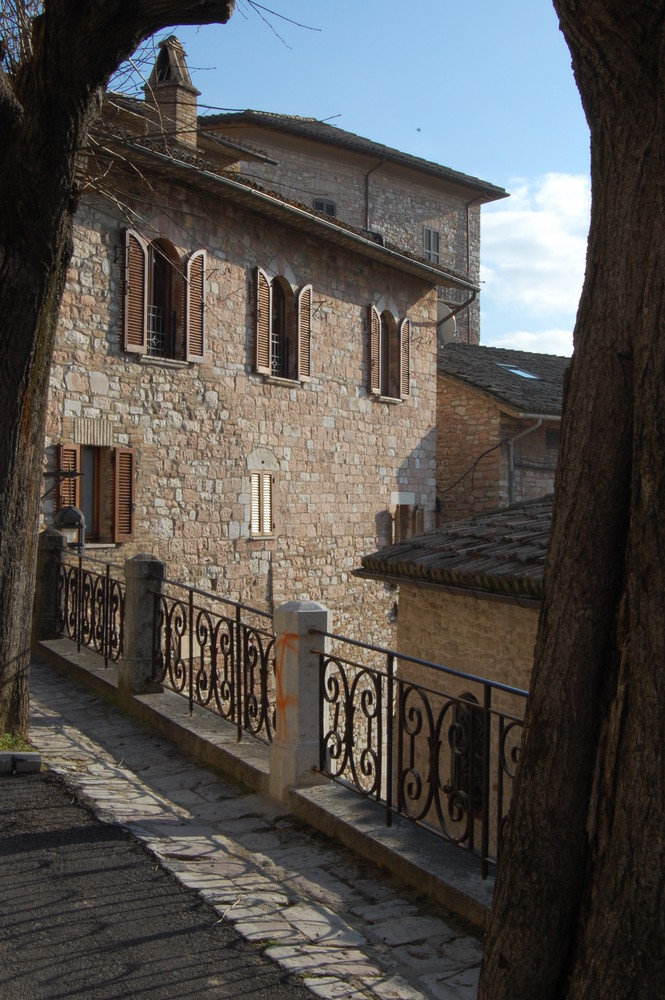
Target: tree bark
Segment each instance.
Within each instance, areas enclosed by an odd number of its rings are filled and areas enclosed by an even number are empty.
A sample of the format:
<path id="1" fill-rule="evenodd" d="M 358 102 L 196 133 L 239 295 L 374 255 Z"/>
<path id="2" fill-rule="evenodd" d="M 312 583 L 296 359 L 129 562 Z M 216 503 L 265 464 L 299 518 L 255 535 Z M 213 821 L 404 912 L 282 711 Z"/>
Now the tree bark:
<path id="1" fill-rule="evenodd" d="M 0 425 L 4 430 L 0 454 L 0 732 L 28 733 L 28 667 L 46 405 L 56 323 L 70 255 L 73 218 L 76 208 L 76 164 L 97 108 L 100 92 L 117 66 L 149 35 L 172 24 L 226 22 L 233 12 L 234 0 L 107 0 L 103 3 L 73 4 L 68 0 L 51 0 L 44 4 L 44 13 L 34 21 L 32 55 L 13 78 L 0 71 L 0 119 L 3 134 L 0 155 L 0 363 L 6 389 L 0 398 Z"/>
<path id="2" fill-rule="evenodd" d="M 665 985 L 665 914 L 661 901 L 665 887 L 663 735 L 665 731 L 665 635 L 663 605 L 665 590 L 665 261 L 663 179 L 665 175 L 665 2 L 634 3 L 624 0 L 555 0 L 591 131 L 592 210 L 586 276 L 575 329 L 575 351 L 564 403 L 562 445 L 556 482 L 553 522 L 522 759 L 502 853 L 480 980 L 479 1000 L 653 1000 Z"/>

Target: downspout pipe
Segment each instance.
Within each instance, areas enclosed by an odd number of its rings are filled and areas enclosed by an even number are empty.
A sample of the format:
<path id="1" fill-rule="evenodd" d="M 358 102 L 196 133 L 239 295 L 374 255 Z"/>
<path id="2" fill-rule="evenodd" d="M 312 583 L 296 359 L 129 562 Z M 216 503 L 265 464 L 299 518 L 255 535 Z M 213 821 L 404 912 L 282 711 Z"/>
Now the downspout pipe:
<path id="1" fill-rule="evenodd" d="M 543 417 L 537 417 L 535 423 L 506 441 L 509 453 L 509 504 L 515 503 L 515 469 L 514 446 L 517 441 L 522 439 L 538 430 L 543 424 Z"/>
<path id="2" fill-rule="evenodd" d="M 369 181 L 370 175 L 384 165 L 385 161 L 385 157 L 373 167 L 365 174 L 365 189 L 366 211 L 366 218 L 365 229 L 368 233 L 370 230 L 369 194 Z"/>

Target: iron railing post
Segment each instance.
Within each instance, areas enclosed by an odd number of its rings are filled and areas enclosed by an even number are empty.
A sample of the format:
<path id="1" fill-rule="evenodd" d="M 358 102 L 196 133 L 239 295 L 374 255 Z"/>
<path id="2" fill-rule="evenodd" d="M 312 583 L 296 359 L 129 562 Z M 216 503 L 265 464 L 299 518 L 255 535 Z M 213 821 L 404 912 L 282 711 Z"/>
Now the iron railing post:
<path id="1" fill-rule="evenodd" d="M 389 652 L 387 659 L 386 704 L 386 724 L 387 728 L 386 739 L 386 759 L 384 768 L 386 779 L 386 824 L 389 828 L 392 824 L 394 772 L 393 763 L 394 731 L 395 721 L 394 688 L 395 662 L 393 654 Z"/>
<path id="2" fill-rule="evenodd" d="M 190 715 L 193 714 L 194 697 L 193 686 L 193 672 L 194 674 L 193 664 L 194 626 L 193 627 L 194 617 L 194 596 L 193 591 L 190 587 L 189 592 L 188 608 L 189 620 L 188 628 L 189 632 L 188 678 L 188 691 Z"/>
<path id="3" fill-rule="evenodd" d="M 236 714 L 237 742 L 241 742 L 244 717 L 245 698 L 244 694 L 243 681 L 245 652 L 240 611 L 240 607 L 236 605 L 235 612 L 235 645 L 236 675 L 236 701 L 235 710 Z"/>
<path id="4" fill-rule="evenodd" d="M 487 878 L 488 872 L 489 839 L 490 819 L 490 768 L 491 746 L 491 702 L 492 692 L 490 684 L 484 684 L 484 693 L 483 716 L 484 720 L 483 737 L 482 807 L 481 846 L 481 872 L 483 879 Z"/>
<path id="5" fill-rule="evenodd" d="M 82 638 L 83 604 L 83 579 L 82 554 L 79 549 L 78 559 L 77 578 L 76 626 L 77 654 L 81 652 Z"/>

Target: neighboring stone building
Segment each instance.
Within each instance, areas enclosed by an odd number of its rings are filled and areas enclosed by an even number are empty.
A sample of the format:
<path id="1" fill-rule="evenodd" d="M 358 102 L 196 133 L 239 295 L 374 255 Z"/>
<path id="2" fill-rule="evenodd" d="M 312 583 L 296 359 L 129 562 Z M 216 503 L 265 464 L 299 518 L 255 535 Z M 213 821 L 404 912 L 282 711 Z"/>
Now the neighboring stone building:
<path id="1" fill-rule="evenodd" d="M 363 556 L 357 575 L 362 578 L 373 578 L 399 589 L 397 625 L 397 649 L 403 653 L 522 690 L 529 690 L 538 615 L 542 594 L 544 566 L 551 526 L 552 495 L 456 521 L 432 531 Z"/>
<path id="2" fill-rule="evenodd" d="M 429 794 L 439 806 L 447 829 L 463 842 L 468 840 L 473 815 L 476 844 L 480 840 L 483 761 L 488 752 L 490 853 L 495 851 L 508 805 L 519 753 L 526 698 L 522 692 L 529 691 L 546 553 L 550 536 L 552 496 L 464 519 L 363 557 L 359 577 L 377 580 L 399 591 L 395 649 L 409 657 L 450 668 L 448 673 L 399 658 L 396 673 L 403 682 L 397 693 L 405 729 L 414 735 L 407 777 L 416 804 L 426 808 Z M 502 686 L 490 690 L 486 680 Z M 432 772 L 438 778 L 430 786 Z"/>
<path id="3" fill-rule="evenodd" d="M 222 120 L 197 119 L 195 92 L 178 41 L 172 38 L 162 44 L 143 102 L 108 95 L 102 124 L 92 136 L 53 361 L 47 424 L 44 517 L 51 524 L 57 507 L 73 504 L 84 509 L 92 552 L 116 562 L 137 551 L 150 552 L 166 561 L 169 575 L 264 609 L 292 599 L 320 600 L 334 611 L 336 628 L 384 642 L 393 602 L 389 589 L 351 575 L 363 554 L 391 541 L 393 512 L 408 510 L 424 528 L 433 527 L 435 514 L 437 288 L 467 300 L 478 292 L 478 245 L 466 246 L 467 206 L 505 194 L 476 180 L 387 149 L 394 201 L 415 232 L 441 232 L 427 260 L 415 238 L 401 240 L 388 203 L 373 200 L 368 226 L 351 205 L 338 218 L 314 209 L 313 198 L 345 191 L 331 165 L 368 157 L 335 146 L 334 129 L 324 128 L 326 140 L 294 142 L 294 149 L 248 146 L 258 136 L 233 133 Z M 383 225 L 385 240 L 365 232 Z M 365 180 L 355 194 L 364 205 Z"/>
<path id="4" fill-rule="evenodd" d="M 439 524 L 504 505 L 543 496 L 553 490 L 558 453 L 564 374 L 570 363 L 569 358 L 519 351 L 452 343 L 439 349 L 437 400 L 437 503 Z"/>

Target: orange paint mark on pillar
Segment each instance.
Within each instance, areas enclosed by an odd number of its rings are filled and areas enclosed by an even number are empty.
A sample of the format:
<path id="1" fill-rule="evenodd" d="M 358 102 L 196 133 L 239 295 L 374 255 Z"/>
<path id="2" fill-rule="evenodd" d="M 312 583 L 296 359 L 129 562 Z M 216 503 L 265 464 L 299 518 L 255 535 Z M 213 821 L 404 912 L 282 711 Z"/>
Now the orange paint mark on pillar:
<path id="1" fill-rule="evenodd" d="M 298 654 L 299 650 L 299 637 L 297 633 L 285 633 L 278 641 L 276 645 L 275 664 L 277 732 L 281 739 L 288 739 L 288 730 L 286 710 L 289 706 L 298 704 L 298 698 L 284 693 L 283 678 L 284 662 L 287 652 Z"/>

